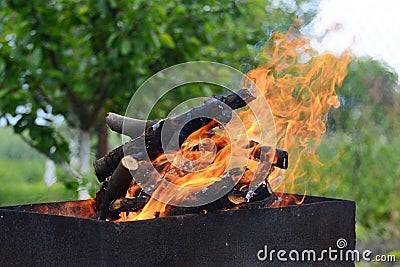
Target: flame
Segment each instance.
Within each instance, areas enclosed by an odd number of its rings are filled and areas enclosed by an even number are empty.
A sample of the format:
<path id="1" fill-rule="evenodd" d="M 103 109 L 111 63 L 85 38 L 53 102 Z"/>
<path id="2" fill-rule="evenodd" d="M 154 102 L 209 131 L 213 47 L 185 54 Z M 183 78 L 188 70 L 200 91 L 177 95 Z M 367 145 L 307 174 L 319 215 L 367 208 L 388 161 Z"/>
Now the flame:
<path id="1" fill-rule="evenodd" d="M 269 181 L 274 191 L 285 192 L 295 192 L 305 195 L 304 185 L 311 178 L 306 170 L 307 166 L 320 164 L 316 151 L 322 134 L 326 132 L 325 120 L 331 107 L 337 108 L 340 104 L 334 88 L 341 85 L 347 73 L 347 66 L 350 61 L 350 55 L 344 54 L 339 57 L 329 54 L 320 55 L 310 47 L 309 39 L 292 29 L 284 33 L 274 32 L 261 52 L 266 64 L 250 71 L 246 74 L 259 88 L 270 106 L 275 121 L 277 146 L 289 152 L 289 169 L 283 174 L 281 170 L 274 170 L 269 176 Z M 159 186 L 155 189 L 154 194 L 166 194 L 168 199 L 182 200 L 193 196 L 182 194 L 177 194 L 169 187 L 170 183 L 188 188 L 201 188 L 220 180 L 232 156 L 232 145 L 245 149 L 245 145 L 240 139 L 232 139 L 222 131 L 217 134 L 210 132 L 210 127 L 206 126 L 192 134 L 181 147 L 180 152 L 169 152 L 162 154 L 152 162 L 156 166 L 163 166 L 161 173 L 163 180 Z M 166 216 L 170 206 L 152 197 L 143 209 L 139 212 L 121 213 L 121 221 L 138 220 Z M 248 109 L 240 112 L 239 116 L 243 122 L 248 136 L 259 136 L 261 131 L 250 110 Z M 241 181 L 245 183 L 251 182 L 248 173 L 254 172 L 257 164 L 249 158 L 246 172 Z M 189 164 L 187 160 L 195 162 L 195 167 L 200 170 L 193 172 L 184 170 L 194 166 L 184 166 Z M 138 190 L 137 186 L 127 192 L 128 197 L 135 196 Z M 283 199 L 278 205 L 287 205 L 294 200 Z M 254 148 L 249 151 L 250 156 L 254 152 Z M 301 203 L 304 199 L 299 199 L 296 203 Z"/>
<path id="2" fill-rule="evenodd" d="M 161 182 L 153 192 L 153 196 L 163 195 L 163 199 L 167 199 L 177 201 L 182 201 L 186 198 L 193 197 L 193 194 L 221 179 L 224 173 L 225 167 L 229 165 L 229 161 L 231 157 L 231 146 L 229 139 L 226 135 L 217 135 L 209 132 L 209 127 L 206 126 L 191 134 L 187 140 L 181 146 L 180 153 L 173 152 L 167 152 L 159 155 L 152 163 L 156 166 L 163 166 L 161 174 L 163 178 Z M 133 213 L 122 213 L 122 221 L 131 220 L 138 220 L 166 216 L 169 206 L 165 203 L 157 200 L 156 198 L 152 197 L 141 212 Z M 174 189 L 174 185 L 193 189 L 190 194 L 184 192 L 178 195 Z M 133 196 L 137 191 L 127 193 L 128 197 Z M 221 148 L 217 150 L 214 144 L 217 144 Z"/>
<path id="3" fill-rule="evenodd" d="M 293 29 L 285 33 L 274 32 L 264 49 L 263 54 L 267 62 L 261 67 L 254 69 L 247 73 L 247 76 L 253 79 L 268 101 L 274 117 L 277 137 L 277 147 L 287 150 L 289 154 L 289 168 L 282 177 L 281 171 L 277 170 L 269 178 L 273 190 L 284 192 L 305 194 L 306 183 L 313 179 L 315 183 L 318 177 L 310 177 L 306 167 L 321 164 L 316 153 L 321 137 L 326 131 L 326 118 L 331 107 L 337 108 L 341 105 L 335 91 L 335 86 L 341 86 L 344 79 L 347 74 L 347 66 L 352 58 L 346 52 L 339 57 L 329 54 L 319 54 L 311 48 L 309 40 Z M 281 202 L 285 206 L 285 201 Z M 298 203 L 303 202 L 299 199 Z"/>

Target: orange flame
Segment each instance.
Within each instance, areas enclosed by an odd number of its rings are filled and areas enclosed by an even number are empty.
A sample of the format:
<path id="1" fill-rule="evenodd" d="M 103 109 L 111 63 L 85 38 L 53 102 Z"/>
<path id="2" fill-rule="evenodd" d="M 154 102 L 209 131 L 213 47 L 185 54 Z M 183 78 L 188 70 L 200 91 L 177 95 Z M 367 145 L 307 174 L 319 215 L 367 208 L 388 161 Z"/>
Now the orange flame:
<path id="1" fill-rule="evenodd" d="M 311 165 L 320 164 L 316 152 L 321 136 L 326 130 L 325 120 L 331 107 L 337 108 L 340 104 L 334 88 L 341 85 L 347 73 L 347 66 L 351 58 L 347 53 L 339 57 L 329 54 L 320 55 L 312 49 L 308 39 L 292 29 L 285 33 L 274 32 L 262 52 L 266 64 L 247 73 L 248 77 L 253 80 L 269 103 L 275 121 L 277 142 L 276 146 L 289 152 L 289 168 L 284 174 L 279 170 L 273 171 L 268 178 L 273 189 L 282 192 L 295 192 L 305 195 L 304 184 L 315 177 L 309 177 L 306 167 Z M 231 157 L 233 141 L 223 134 L 210 135 L 206 126 L 191 135 L 181 147 L 181 154 L 163 154 L 153 161 L 154 165 L 160 166 L 164 164 L 162 175 L 164 180 L 180 186 L 196 188 L 211 184 L 220 179 Z M 141 212 L 121 213 L 121 221 L 146 219 L 167 215 L 169 206 L 155 199 L 151 198 Z M 256 122 L 247 119 L 251 117 L 251 112 L 247 109 L 238 114 L 243 120 L 248 136 L 259 135 L 260 130 Z M 196 172 L 185 172 L 175 167 L 185 159 L 194 160 L 203 170 Z M 172 194 L 167 184 L 162 184 L 155 189 L 155 194 L 171 194 L 170 198 L 177 200 L 186 198 L 191 196 Z M 130 189 L 127 196 L 134 196 L 137 191 L 137 186 Z M 210 146 L 207 140 L 212 140 L 220 149 Z M 248 168 L 253 169 L 254 162 L 248 160 Z M 279 205 L 286 205 L 293 200 L 281 201 Z M 192 147 L 201 145 L 203 149 L 193 150 Z M 174 165 L 168 161 L 172 155 Z M 212 154 L 214 158 L 207 158 Z"/>
<path id="2" fill-rule="evenodd" d="M 310 177 L 306 167 L 321 164 L 316 153 L 321 137 L 326 131 L 326 118 L 331 107 L 338 108 L 340 104 L 335 91 L 335 86 L 341 86 L 344 79 L 347 74 L 347 66 L 351 59 L 350 54 L 343 54 L 339 58 L 331 54 L 320 55 L 310 47 L 309 39 L 291 30 L 286 33 L 273 33 L 263 52 L 266 61 L 265 65 L 246 73 L 257 85 L 267 99 L 272 111 L 276 125 L 277 147 L 287 150 L 289 154 L 289 169 L 285 172 L 284 177 L 277 170 L 269 179 L 273 189 L 282 192 L 305 194 L 305 183 L 315 180 L 319 177 Z"/>
<path id="3" fill-rule="evenodd" d="M 228 164 L 231 157 L 231 146 L 227 137 L 228 136 L 211 134 L 207 131 L 210 129 L 206 126 L 191 134 L 187 140 L 182 145 L 180 151 L 182 154 L 174 152 L 167 152 L 158 156 L 152 163 L 156 166 L 164 165 L 162 171 L 161 175 L 163 179 L 153 193 L 153 196 L 163 194 L 163 199 L 167 199 L 177 201 L 182 201 L 186 198 L 193 197 L 192 194 L 198 192 L 203 188 L 221 179 Z M 122 213 L 121 217 L 123 221 L 130 220 L 138 220 L 152 218 L 156 216 L 162 217 L 165 216 L 169 209 L 168 205 L 152 197 L 142 210 L 137 213 Z M 174 185 L 193 189 L 190 194 L 183 192 L 177 195 L 174 189 Z M 136 190 L 127 194 L 128 197 L 136 195 Z M 217 150 L 214 144 L 217 144 L 222 148 Z M 198 150 L 193 150 L 194 147 L 198 147 Z M 173 162 L 170 161 L 172 155 Z"/>

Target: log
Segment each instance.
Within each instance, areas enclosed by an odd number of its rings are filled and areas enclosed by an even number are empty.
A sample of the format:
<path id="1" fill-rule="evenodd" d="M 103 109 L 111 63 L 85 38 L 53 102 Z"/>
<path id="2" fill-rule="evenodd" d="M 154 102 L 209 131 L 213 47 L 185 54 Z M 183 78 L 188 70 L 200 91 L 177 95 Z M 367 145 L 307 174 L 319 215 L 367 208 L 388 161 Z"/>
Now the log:
<path id="1" fill-rule="evenodd" d="M 244 208 L 251 203 L 256 203 L 253 208 L 258 207 L 262 204 L 268 204 L 271 200 L 271 196 L 272 194 L 268 191 L 267 186 L 263 184 L 258 188 L 254 192 L 253 197 L 247 202 L 246 196 L 248 192 L 247 190 L 239 191 L 233 190 L 223 196 L 214 202 L 196 207 L 172 207 L 167 215 L 172 216 L 188 214 L 199 214 L 207 212 L 212 212 L 220 210 L 229 209 L 236 208 L 234 207 Z M 229 198 L 233 195 L 243 198 L 245 201 L 238 203 L 233 203 Z"/>
<path id="2" fill-rule="evenodd" d="M 108 205 L 117 198 L 124 197 L 132 181 L 132 177 L 129 170 L 134 171 L 138 170 L 138 163 L 145 152 L 142 152 L 124 157 L 118 165 L 112 176 L 105 194 L 103 206 L 100 219 L 113 218 L 118 218 L 118 209 L 114 208 L 110 210 Z M 251 202 L 260 200 L 257 196 L 257 194 L 264 197 L 268 194 L 261 191 L 263 187 L 260 187 L 254 192 L 256 197 L 252 196 L 247 196 L 247 192 L 244 190 L 239 191 L 235 190 L 233 191 L 225 197 L 218 200 L 214 203 L 210 204 L 205 207 L 203 206 L 197 207 L 191 210 L 189 208 L 188 212 L 197 212 L 205 209 L 209 211 L 212 211 L 223 208 L 231 208 L 232 204 L 236 205 L 244 203 L 247 199 L 251 198 Z M 253 150 L 251 156 L 257 160 L 270 162 L 271 151 L 271 147 L 264 147 L 254 142 L 253 141 L 250 145 Z M 287 152 L 282 150 L 277 150 L 274 154 L 274 159 L 272 162 L 272 166 L 280 165 L 279 166 L 287 169 Z M 128 153 L 133 151 L 138 152 L 139 148 L 134 149 L 134 142 L 132 142 L 132 151 L 128 151 Z M 234 168 L 229 175 L 238 175 Z M 148 164 L 152 163 L 146 162 Z M 278 162 L 283 162 L 279 164 Z"/>
<path id="3" fill-rule="evenodd" d="M 134 171 L 138 170 L 138 163 L 145 152 L 133 154 L 123 158 L 118 165 L 112 176 L 104 198 L 103 206 L 100 218 L 102 219 L 111 218 L 118 218 L 118 209 L 114 208 L 110 211 L 109 206 L 116 198 L 124 197 L 132 181 L 132 177 L 129 170 Z M 259 198 L 251 196 L 247 196 L 247 192 L 242 190 L 240 191 L 234 190 L 224 198 L 222 198 L 204 208 L 203 206 L 194 208 L 194 212 L 200 211 L 204 209 L 212 211 L 222 208 L 230 208 L 232 204 L 236 205 L 241 204 L 251 198 L 251 201 L 258 201 Z M 272 153 L 271 147 L 264 147 L 255 142 L 251 142 L 250 146 L 252 150 L 251 158 L 252 157 L 263 162 L 265 161 L 270 162 L 271 151 Z M 279 166 L 287 169 L 287 152 L 282 150 L 277 149 L 274 155 L 274 159 L 272 162 L 272 166 L 280 165 Z M 255 192 L 264 197 L 267 193 L 261 193 L 262 187 L 259 187 Z M 129 153 L 134 151 L 138 153 L 139 149 L 134 147 L 134 142 L 132 142 L 132 151 L 127 151 Z M 238 175 L 234 168 L 229 175 Z M 147 165 L 152 163 L 146 162 Z M 217 184 L 222 182 L 223 181 L 217 182 Z"/>
<path id="4" fill-rule="evenodd" d="M 262 162 L 270 162 L 272 166 L 277 167 L 281 169 L 287 169 L 288 167 L 288 152 L 280 149 L 276 149 L 274 154 L 274 158 L 272 160 L 270 159 L 272 152 L 271 147 L 267 146 L 263 146 L 257 142 L 252 140 L 251 140 L 248 148 L 252 149 L 251 150 L 251 157 Z"/>
<path id="5" fill-rule="evenodd" d="M 113 173 L 110 180 L 108 181 L 108 185 L 105 191 L 103 202 L 99 218 L 100 220 L 113 219 L 119 219 L 119 212 L 110 211 L 109 207 L 114 200 L 125 196 L 133 178 L 131 172 L 135 172 L 138 168 L 139 164 L 137 159 L 130 155 L 128 155 L 122 159 Z"/>
<path id="6" fill-rule="evenodd" d="M 182 144 L 189 136 L 190 134 L 207 125 L 210 130 L 222 123 L 227 123 L 231 120 L 232 114 L 232 109 L 237 109 L 245 106 L 256 97 L 247 89 L 242 89 L 227 96 L 213 97 L 208 100 L 201 106 L 195 108 L 188 112 L 172 118 L 168 118 L 159 122 L 146 130 L 145 135 L 147 151 L 151 159 L 164 152 L 161 142 L 168 143 L 175 148 L 179 148 Z M 177 131 L 181 128 L 178 135 L 177 135 Z M 178 138 L 174 139 L 172 138 L 178 136 Z"/>
<path id="7" fill-rule="evenodd" d="M 110 176 L 117 167 L 124 153 L 123 150 L 123 146 L 121 145 L 110 152 L 105 156 L 97 160 L 93 163 L 94 168 L 96 177 L 98 178 L 99 182 L 104 182 L 105 179 Z"/>
<path id="8" fill-rule="evenodd" d="M 265 185 L 262 185 L 255 193 L 253 198 L 248 203 L 245 197 L 246 197 L 247 191 L 241 191 L 233 190 L 223 197 L 216 201 L 209 204 L 197 207 L 172 207 L 168 215 L 170 216 L 187 214 L 211 212 L 224 209 L 230 209 L 236 207 L 243 209 L 258 209 L 268 207 L 272 205 L 277 200 L 277 196 L 268 192 Z M 119 198 L 110 203 L 109 210 L 112 212 L 136 212 L 140 210 L 145 206 L 149 199 L 149 196 L 137 196 L 139 197 L 127 198 Z M 242 200 L 236 203 L 235 203 L 230 200 L 232 196 L 238 197 Z"/>
<path id="9" fill-rule="evenodd" d="M 130 118 L 114 113 L 110 112 L 107 115 L 106 119 L 106 123 L 109 128 L 113 131 L 118 133 L 126 135 L 132 138 L 135 138 L 143 134 L 144 131 L 150 127 L 157 123 L 157 121 L 153 121 L 149 120 L 149 121 Z"/>
<path id="10" fill-rule="evenodd" d="M 260 209 L 270 207 L 275 203 L 278 199 L 277 195 L 273 193 L 274 194 L 272 194 L 266 198 L 258 201 L 246 202 L 239 205 L 239 209 Z"/>
<path id="11" fill-rule="evenodd" d="M 258 208 L 269 207 L 277 198 L 270 188 L 267 180 L 265 185 L 264 183 L 251 194 L 251 199 L 247 199 L 249 191 L 247 186 L 238 183 L 232 190 L 220 198 L 210 203 L 196 207 L 188 207 L 170 206 L 170 209 L 168 213 L 169 216 L 198 213 L 213 212 L 219 210 L 236 208 L 247 208 L 254 209 Z M 143 190 L 137 197 L 129 198 L 121 197 L 114 200 L 109 203 L 107 212 L 104 212 L 105 216 L 101 216 L 100 219 L 118 219 L 119 215 L 118 212 L 135 212 L 141 210 L 146 204 L 150 198 Z M 241 176 L 244 172 L 238 168 L 234 168 L 226 173 L 223 180 L 217 181 L 212 185 L 222 186 L 234 183 L 234 177 L 238 175 Z M 104 210 L 108 203 L 106 199 L 103 208 Z"/>
<path id="12" fill-rule="evenodd" d="M 109 207 L 110 212 L 136 212 L 143 208 L 149 199 L 149 197 L 147 196 L 137 196 L 139 197 L 128 198 L 124 198 L 126 197 L 116 199 L 112 201 Z"/>
<path id="13" fill-rule="evenodd" d="M 248 187 L 244 188 L 241 190 L 232 190 L 228 195 L 228 199 L 233 203 L 237 205 L 242 204 L 248 202 L 255 202 L 263 200 L 273 194 L 273 193 L 269 185 L 268 181 L 266 181 L 265 184 L 260 185 L 251 195 L 252 195 L 251 199 L 248 199 Z"/>
<path id="14" fill-rule="evenodd" d="M 94 162 L 94 167 L 97 178 L 101 182 L 105 180 L 115 169 L 124 155 L 124 150 L 129 152 L 129 154 L 142 154 L 139 156 L 144 156 L 143 153 L 147 152 L 151 160 L 158 156 L 163 150 L 162 143 L 169 143 L 178 147 L 185 141 L 190 134 L 207 125 L 211 128 L 215 127 L 220 123 L 226 123 L 230 121 L 232 114 L 232 109 L 236 109 L 244 106 L 255 98 L 248 89 L 242 89 L 227 96 L 214 97 L 207 101 L 202 106 L 195 108 L 188 112 L 172 118 L 168 118 L 160 121 L 148 128 L 143 135 L 124 144 L 118 147 L 103 157 Z M 177 133 L 178 126 L 183 126 L 178 135 Z M 145 143 L 146 151 L 143 151 L 143 142 Z M 175 139 L 171 139 L 175 136 L 179 137 Z M 175 142 L 170 143 L 171 140 L 175 140 Z"/>
<path id="15" fill-rule="evenodd" d="M 272 189 L 270 193 L 269 185 L 266 178 L 265 177 L 266 183 L 259 186 L 252 194 L 252 198 L 248 199 L 247 198 L 249 192 L 247 185 L 243 185 L 239 183 L 235 185 L 233 189 L 218 199 L 210 203 L 196 207 L 172 207 L 167 215 L 173 216 L 174 215 L 181 215 L 191 213 L 204 213 L 204 211 L 209 212 L 226 209 L 231 209 L 240 205 L 247 203 L 259 201 L 267 199 L 272 193 Z M 240 176 L 247 171 L 240 168 L 235 168 L 230 170 L 224 175 L 222 180 L 216 182 L 212 185 L 226 185 L 231 183 L 229 182 L 234 182 L 238 179 L 234 176 Z M 202 194 L 201 190 L 198 194 Z"/>

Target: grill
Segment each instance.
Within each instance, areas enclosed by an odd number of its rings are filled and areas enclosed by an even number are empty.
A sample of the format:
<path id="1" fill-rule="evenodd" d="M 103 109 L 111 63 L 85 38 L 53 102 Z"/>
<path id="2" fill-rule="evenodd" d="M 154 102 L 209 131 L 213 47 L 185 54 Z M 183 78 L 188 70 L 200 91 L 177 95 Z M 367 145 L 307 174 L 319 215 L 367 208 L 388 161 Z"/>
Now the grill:
<path id="1" fill-rule="evenodd" d="M 118 223 L 89 219 L 95 210 L 95 201 L 75 201 L 26 205 L 0 208 L 0 262 L 2 266 L 28 265 L 99 266 L 264 266 L 324 266 L 355 266 L 352 261 L 330 261 L 328 257 L 319 262 L 279 262 L 275 256 L 272 260 L 259 261 L 256 254 L 267 246 L 269 251 L 283 249 L 288 252 L 292 250 L 314 250 L 318 253 L 330 247 L 338 249 L 336 243 L 339 238 L 344 238 L 348 244 L 343 250 L 355 250 L 355 201 L 306 196 L 302 204 L 276 208 L 232 210 L 175 216 L 139 221 Z"/>

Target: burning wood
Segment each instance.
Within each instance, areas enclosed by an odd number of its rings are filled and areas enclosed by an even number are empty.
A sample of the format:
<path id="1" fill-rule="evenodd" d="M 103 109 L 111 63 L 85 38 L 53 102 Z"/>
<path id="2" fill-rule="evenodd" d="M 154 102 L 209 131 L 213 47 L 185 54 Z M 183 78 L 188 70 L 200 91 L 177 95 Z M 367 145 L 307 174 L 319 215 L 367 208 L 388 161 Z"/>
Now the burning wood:
<path id="1" fill-rule="evenodd" d="M 109 209 L 112 212 L 134 212 L 138 211 L 143 208 L 149 199 L 149 197 L 147 196 L 141 196 L 143 197 L 125 198 L 125 197 L 117 199 L 111 202 Z"/>
<path id="2" fill-rule="evenodd" d="M 270 188 L 268 183 L 262 184 L 253 194 L 252 198 L 248 201 L 247 196 L 249 191 L 247 186 L 239 182 L 232 190 L 214 202 L 196 207 L 182 207 L 170 206 L 168 215 L 180 215 L 190 213 L 202 213 L 205 211 L 214 211 L 226 209 L 230 209 L 236 207 L 242 208 L 247 207 L 266 207 L 273 203 L 277 198 Z M 137 197 L 123 197 L 112 201 L 109 207 L 109 211 L 114 212 L 136 212 L 143 208 L 148 201 L 150 197 L 141 190 Z M 232 169 L 224 176 L 222 181 L 218 181 L 220 187 L 227 183 L 226 178 L 232 182 L 236 181 L 231 176 L 242 176 L 244 171 L 237 169 Z"/>
<path id="3" fill-rule="evenodd" d="M 111 115 L 111 119 L 108 120 L 108 124 L 113 131 L 114 128 L 118 132 L 122 133 L 122 125 L 126 122 L 126 126 L 127 131 L 123 133 L 132 136 L 141 131 L 141 136 L 136 139 L 134 139 L 115 149 L 99 160 L 95 161 L 94 166 L 95 172 L 100 182 L 112 174 L 125 154 L 123 153 L 137 154 L 138 159 L 147 152 L 151 160 L 163 152 L 162 145 L 162 141 L 167 142 L 176 134 L 176 130 L 180 125 L 184 125 L 179 134 L 179 146 L 185 141 L 190 134 L 207 125 L 214 127 L 221 123 L 226 123 L 230 121 L 232 114 L 232 109 L 237 109 L 246 106 L 246 104 L 255 99 L 250 90 L 243 89 L 224 97 L 213 97 L 205 104 L 186 113 L 173 118 L 168 118 L 155 123 L 131 119 L 129 117 L 124 123 L 124 117 Z M 142 146 L 143 138 L 148 148 L 144 152 Z M 152 125 L 151 127 L 145 128 L 145 125 Z M 162 131 L 163 133 L 163 141 L 161 138 Z M 164 128 L 169 129 L 163 131 Z"/>
<path id="4" fill-rule="evenodd" d="M 270 190 L 269 185 L 266 181 L 266 184 L 263 184 L 255 190 L 251 199 L 246 199 L 249 191 L 246 189 L 240 189 L 240 185 L 235 187 L 235 188 L 225 195 L 217 200 L 208 204 L 196 207 L 172 207 L 168 214 L 169 216 L 177 215 L 181 215 L 191 213 L 198 213 L 211 212 L 219 210 L 223 210 L 235 208 L 256 208 L 254 207 L 264 208 L 270 206 L 277 198 L 275 194 Z"/>
<path id="5" fill-rule="evenodd" d="M 133 172 L 137 170 L 138 166 L 138 161 L 131 156 L 123 157 L 119 164 L 118 164 L 111 177 L 106 189 L 101 210 L 100 219 L 106 219 L 106 217 L 112 218 L 114 219 L 118 218 L 118 214 L 109 211 L 108 205 L 117 198 L 125 196 L 128 189 L 132 181 L 131 171 Z"/>
<path id="6" fill-rule="evenodd" d="M 232 116 L 232 109 L 242 108 L 255 98 L 250 90 L 242 89 L 227 96 L 211 98 L 202 105 L 181 115 L 156 122 L 152 121 L 144 121 L 125 117 L 110 112 L 106 119 L 107 124 L 112 130 L 129 136 L 134 139 L 115 149 L 105 156 L 94 163 L 95 171 L 99 181 L 107 183 L 102 199 L 101 210 L 99 218 L 103 220 L 108 219 L 114 220 L 119 218 L 121 212 L 137 212 L 144 208 L 151 198 L 146 192 L 145 188 L 138 185 L 132 176 L 144 176 L 138 169 L 146 169 L 146 166 L 155 166 L 159 173 L 173 172 L 175 167 L 170 164 L 155 163 L 161 155 L 168 153 L 162 145 L 174 143 L 175 147 L 180 148 L 190 135 L 201 129 L 205 137 L 215 137 L 216 133 L 212 129 L 230 121 Z M 276 200 L 276 196 L 269 187 L 268 180 L 269 172 L 265 173 L 265 180 L 254 192 L 249 189 L 249 182 L 254 174 L 252 170 L 246 169 L 233 169 L 227 172 L 224 176 L 213 182 L 211 186 L 227 186 L 226 182 L 230 183 L 232 190 L 211 203 L 194 207 L 180 207 L 169 205 L 166 209 L 169 215 L 175 215 L 187 213 L 194 213 L 244 207 L 268 206 Z M 288 156 L 286 151 L 264 146 L 252 140 L 247 147 L 250 151 L 249 159 L 261 162 L 260 165 L 273 166 L 283 169 L 287 169 Z M 132 184 L 136 186 L 134 197 L 126 197 L 128 190 Z M 207 194 L 206 190 L 201 190 L 192 197 L 197 197 Z M 224 142 L 216 147 L 217 151 L 229 143 Z M 240 181 L 233 178 L 239 174 Z M 159 187 L 159 182 L 152 187 Z M 167 179 L 168 175 L 162 179 Z"/>

